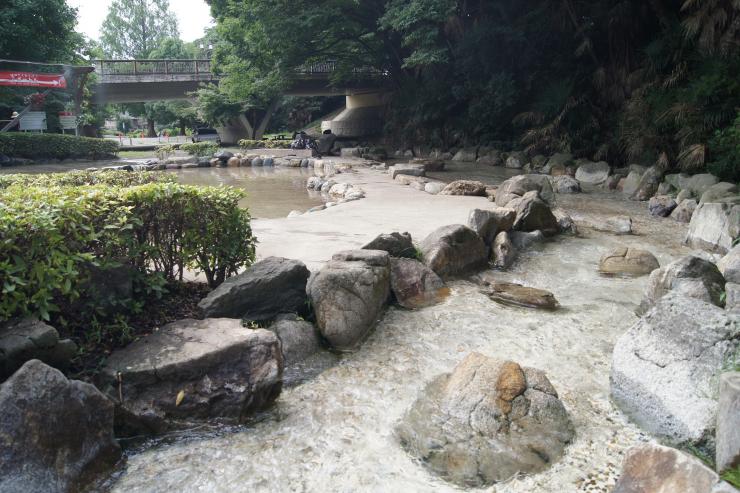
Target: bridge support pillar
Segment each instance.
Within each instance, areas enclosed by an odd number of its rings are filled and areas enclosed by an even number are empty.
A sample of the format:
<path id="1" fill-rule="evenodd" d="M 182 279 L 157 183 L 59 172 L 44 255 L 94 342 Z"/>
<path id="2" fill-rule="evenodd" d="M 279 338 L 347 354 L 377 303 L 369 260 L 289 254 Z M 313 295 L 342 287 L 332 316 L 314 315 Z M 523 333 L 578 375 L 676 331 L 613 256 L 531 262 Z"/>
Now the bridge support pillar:
<path id="1" fill-rule="evenodd" d="M 386 103 L 386 94 L 382 93 L 364 93 L 346 95 L 346 109 L 330 121 L 322 121 L 322 131 L 329 129 L 332 133 L 341 137 L 362 137 L 382 133 L 384 110 Z"/>

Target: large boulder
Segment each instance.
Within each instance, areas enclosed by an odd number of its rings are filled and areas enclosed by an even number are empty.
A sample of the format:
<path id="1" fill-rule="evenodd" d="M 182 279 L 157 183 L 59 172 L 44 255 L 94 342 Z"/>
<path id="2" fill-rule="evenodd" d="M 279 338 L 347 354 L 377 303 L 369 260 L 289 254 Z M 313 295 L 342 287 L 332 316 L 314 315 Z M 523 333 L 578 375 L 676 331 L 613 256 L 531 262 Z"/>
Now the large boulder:
<path id="1" fill-rule="evenodd" d="M 513 226 L 516 216 L 516 212 L 512 209 L 502 207 L 491 210 L 475 209 L 470 212 L 468 219 L 468 227 L 477 233 L 484 241 L 487 245 L 491 245 L 498 234 L 503 231 L 509 231 Z"/>
<path id="2" fill-rule="evenodd" d="M 278 320 L 269 326 L 268 330 L 275 333 L 279 339 L 285 367 L 292 366 L 304 360 L 322 349 L 320 335 L 316 327 L 312 324 L 294 315 L 281 315 Z"/>
<path id="3" fill-rule="evenodd" d="M 109 357 L 101 374 L 101 386 L 118 405 L 117 426 L 121 434 L 159 433 L 216 418 L 238 422 L 251 413 L 265 408 L 275 400 L 281 391 L 284 364 L 279 341 L 275 333 L 262 329 L 254 330 L 243 327 L 241 320 L 220 318 L 200 320 L 188 319 L 173 322 L 117 351 Z"/>
<path id="4" fill-rule="evenodd" d="M 637 190 L 644 171 L 634 170 L 629 172 L 622 185 L 622 193 L 628 197 L 633 195 Z"/>
<path id="5" fill-rule="evenodd" d="M 676 449 L 650 443 L 636 446 L 629 449 L 624 460 L 622 473 L 612 493 L 737 493 L 736 489 L 721 480 L 719 476 L 698 459 Z"/>
<path id="6" fill-rule="evenodd" d="M 307 292 L 315 313 L 317 325 L 322 335 L 336 350 L 349 350 L 355 348 L 365 337 L 374 326 L 389 299 L 390 289 L 390 257 L 387 252 L 376 250 L 352 250 L 338 253 L 317 273 L 311 277 L 307 287 Z"/>
<path id="7" fill-rule="evenodd" d="M 715 176 L 711 174 L 697 174 L 692 176 L 684 175 L 679 175 L 679 184 L 678 189 L 690 191 L 694 197 L 699 198 L 710 188 L 720 182 L 719 179 Z"/>
<path id="8" fill-rule="evenodd" d="M 693 215 L 697 207 L 697 202 L 693 199 L 685 199 L 679 202 L 678 200 L 678 205 L 671 213 L 670 217 L 676 221 L 686 223 L 690 223 Z"/>
<path id="9" fill-rule="evenodd" d="M 562 175 L 551 178 L 552 183 L 554 191 L 559 194 L 565 194 L 580 193 L 582 190 L 579 182 L 575 179 L 567 175 Z"/>
<path id="10" fill-rule="evenodd" d="M 737 184 L 726 182 L 720 182 L 708 188 L 701 196 L 700 203 L 704 203 L 723 202 L 727 199 L 737 198 L 740 199 L 740 191 Z"/>
<path id="11" fill-rule="evenodd" d="M 447 225 L 439 228 L 428 235 L 420 245 L 424 263 L 436 273 L 444 279 L 466 275 L 486 266 L 487 262 L 487 248 L 482 238 L 470 228 L 462 225 Z"/>
<path id="12" fill-rule="evenodd" d="M 507 232 L 502 230 L 496 237 L 492 245 L 492 259 L 495 267 L 502 269 L 505 269 L 511 266 L 516 258 L 517 254 L 517 250 L 514 246 Z"/>
<path id="13" fill-rule="evenodd" d="M 735 240 L 740 234 L 740 205 L 734 205 L 726 203 L 705 203 L 697 206 L 692 216 L 686 241 L 690 246 L 724 254 L 731 249 Z"/>
<path id="14" fill-rule="evenodd" d="M 205 317 L 216 318 L 220 317 L 239 318 L 256 321 L 270 320 L 282 313 L 303 313 L 306 309 L 306 285 L 310 272 L 302 262 L 278 257 L 269 257 L 251 266 L 243 273 L 228 279 L 210 293 L 198 305 Z"/>
<path id="15" fill-rule="evenodd" d="M 0 381 L 10 376 L 28 360 L 37 359 L 57 368 L 66 368 L 71 360 L 77 353 L 77 345 L 69 339 L 61 340 L 56 329 L 41 321 L 31 318 L 27 318 L 0 323 Z"/>
<path id="16" fill-rule="evenodd" d="M 520 169 L 524 167 L 528 163 L 528 159 L 524 153 L 519 151 L 515 151 L 510 154 L 505 161 L 505 167 L 513 169 Z"/>
<path id="17" fill-rule="evenodd" d="M 717 379 L 725 363 L 737 350 L 740 343 L 740 318 L 709 303 L 674 292 L 662 297 L 649 312 L 618 339 L 613 352 L 610 380 L 612 396 L 621 409 L 648 432 L 676 443 L 704 444 L 710 441 L 714 431 L 717 405 L 715 390 Z"/>
<path id="18" fill-rule="evenodd" d="M 715 264 L 697 256 L 689 255 L 652 272 L 649 279 L 640 305 L 637 312 L 642 315 L 662 297 L 672 290 L 689 297 L 695 298 L 718 306 L 722 305 L 722 294 L 725 284 L 725 280 Z"/>
<path id="19" fill-rule="evenodd" d="M 560 228 L 557 219 L 552 212 L 548 204 L 540 198 L 536 191 L 532 191 L 525 194 L 521 197 L 513 200 L 508 203 L 507 207 L 512 209 L 516 212 L 516 216 L 513 228 L 518 231 L 522 231 L 529 232 L 538 230 L 543 232 L 546 235 L 554 235 L 558 233 Z"/>
<path id="20" fill-rule="evenodd" d="M 678 205 L 675 199 L 667 195 L 657 195 L 650 198 L 648 205 L 649 213 L 653 216 L 664 217 L 668 217 Z"/>
<path id="21" fill-rule="evenodd" d="M 367 250 L 380 250 L 388 252 L 391 257 L 397 257 L 416 258 L 417 253 L 412 241 L 411 235 L 408 233 L 393 232 L 389 234 L 381 234 L 361 248 Z"/>
<path id="22" fill-rule="evenodd" d="M 541 231 L 537 230 L 532 232 L 512 231 L 508 234 L 514 246 L 518 250 L 525 250 L 542 243 L 546 241 L 545 235 Z"/>
<path id="23" fill-rule="evenodd" d="M 594 217 L 585 217 L 581 216 L 574 218 L 576 223 L 579 227 L 584 227 L 593 229 L 598 231 L 616 234 L 620 235 L 632 233 L 632 219 L 628 216 L 620 215 L 622 216 Z"/>
<path id="24" fill-rule="evenodd" d="M 392 258 L 391 263 L 391 289 L 399 305 L 409 309 L 418 309 L 433 305 L 442 301 L 448 296 L 449 290 L 442 279 L 432 270 L 417 260 L 404 258 Z"/>
<path id="25" fill-rule="evenodd" d="M 447 184 L 443 190 L 438 194 L 443 195 L 468 196 L 477 196 L 486 197 L 486 185 L 483 183 L 478 181 L 462 180 L 458 180 Z"/>
<path id="26" fill-rule="evenodd" d="M 564 170 L 568 167 L 573 165 L 574 162 L 572 154 L 568 153 L 556 153 L 549 158 L 544 166 L 541 171 L 544 174 L 550 174 L 555 168 Z"/>
<path id="27" fill-rule="evenodd" d="M 0 421 L 0 491 L 11 493 L 64 493 L 74 491 L 84 491 L 86 486 L 113 467 L 122 455 L 114 436 L 114 404 L 92 385 L 68 379 L 60 372 L 36 359 L 27 362 L 0 387 L 0 407 L 2 414 Z"/>
<path id="28" fill-rule="evenodd" d="M 731 249 L 717 264 L 718 269 L 727 282 L 740 283 L 740 243 Z"/>
<path id="29" fill-rule="evenodd" d="M 317 148 L 318 152 L 322 155 L 329 155 L 333 148 L 338 136 L 332 133 L 327 134 L 322 134 L 319 138 L 317 144 Z"/>
<path id="30" fill-rule="evenodd" d="M 454 161 L 471 162 L 475 162 L 477 157 L 478 147 L 471 147 L 469 148 L 465 148 L 461 149 L 456 153 L 452 159 Z"/>
<path id="31" fill-rule="evenodd" d="M 422 164 L 399 163 L 389 168 L 389 172 L 391 176 L 391 179 L 395 179 L 399 175 L 413 176 L 417 177 L 421 177 L 425 176 L 426 172 L 425 166 Z"/>
<path id="32" fill-rule="evenodd" d="M 645 250 L 635 248 L 619 247 L 601 257 L 599 264 L 599 271 L 604 274 L 611 275 L 619 275 L 640 276 L 649 274 L 654 270 L 660 267 L 658 260 L 653 254 Z"/>
<path id="33" fill-rule="evenodd" d="M 496 204 L 500 207 L 508 207 L 508 203 L 515 199 L 520 198 L 529 192 L 536 191 L 543 200 L 549 204 L 554 204 L 555 197 L 549 177 L 542 175 L 529 174 L 527 175 L 518 175 L 503 182 L 496 191 Z"/>
<path id="34" fill-rule="evenodd" d="M 447 480 L 464 487 L 480 487 L 503 481 L 520 474 L 532 474 L 545 470 L 562 456 L 566 445 L 574 438 L 575 432 L 566 410 L 553 386 L 541 370 L 521 366 L 515 362 L 490 358 L 478 353 L 470 353 L 451 373 L 441 375 L 429 383 L 403 418 L 396 431 L 403 447 L 432 471 Z"/>
<path id="35" fill-rule="evenodd" d="M 719 385 L 719 395 L 717 417 L 716 446 L 716 462 L 717 470 L 721 472 L 740 466 L 740 371 L 731 371 L 721 374 Z"/>
<path id="36" fill-rule="evenodd" d="M 610 173 L 611 169 L 607 162 L 587 162 L 580 165 L 577 170 L 575 175 L 575 179 L 582 184 L 591 185 L 600 185 L 606 181 Z"/>
<path id="37" fill-rule="evenodd" d="M 649 168 L 642 174 L 636 190 L 630 197 L 631 199 L 639 201 L 644 201 L 648 200 L 655 195 L 661 182 L 662 182 L 663 172 L 658 167 L 654 166 Z"/>

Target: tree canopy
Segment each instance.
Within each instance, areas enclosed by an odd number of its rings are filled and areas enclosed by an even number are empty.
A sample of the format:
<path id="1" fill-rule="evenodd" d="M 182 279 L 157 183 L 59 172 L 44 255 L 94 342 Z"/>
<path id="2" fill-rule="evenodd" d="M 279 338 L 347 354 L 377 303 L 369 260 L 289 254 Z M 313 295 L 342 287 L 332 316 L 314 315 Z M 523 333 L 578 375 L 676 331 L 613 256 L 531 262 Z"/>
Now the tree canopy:
<path id="1" fill-rule="evenodd" d="M 444 145 L 486 144 L 522 148 L 532 153 L 567 151 L 595 159 L 606 159 L 615 164 L 637 162 L 697 170 L 718 159 L 717 133 L 733 126 L 740 106 L 740 5 L 734 0 L 369 0 L 359 2 L 338 0 L 214 0 L 210 2 L 223 43 L 216 51 L 216 63 L 225 74 L 222 88 L 231 99 L 263 101 L 273 92 L 290 83 L 295 68 L 307 62 L 333 60 L 339 65 L 335 80 L 351 77 L 353 67 L 374 67 L 389 73 L 389 86 L 395 96 L 389 108 L 388 134 L 408 143 Z"/>
<path id="2" fill-rule="evenodd" d="M 123 58 L 140 59 L 150 57 L 153 51 L 159 47 L 169 38 L 179 39 L 179 35 L 176 16 L 169 10 L 169 0 L 114 0 L 110 7 L 101 29 L 101 42 L 106 55 L 115 58 Z"/>
<path id="3" fill-rule="evenodd" d="M 65 0 L 3 0 L 0 4 L 0 17 L 2 24 L 0 31 L 0 58 L 48 63 L 69 63 L 74 61 L 84 44 L 84 37 L 75 31 L 77 11 L 66 4 Z"/>

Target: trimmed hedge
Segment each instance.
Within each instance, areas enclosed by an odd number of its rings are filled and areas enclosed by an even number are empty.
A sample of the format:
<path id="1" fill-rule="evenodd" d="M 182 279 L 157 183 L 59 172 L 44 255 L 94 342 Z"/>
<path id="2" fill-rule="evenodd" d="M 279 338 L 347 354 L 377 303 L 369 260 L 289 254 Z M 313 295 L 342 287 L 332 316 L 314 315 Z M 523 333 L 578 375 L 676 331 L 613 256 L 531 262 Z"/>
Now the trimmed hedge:
<path id="1" fill-rule="evenodd" d="M 180 150 L 184 151 L 191 155 L 198 157 L 212 156 L 219 148 L 219 144 L 212 142 L 198 142 L 196 143 L 185 143 L 180 145 Z"/>
<path id="2" fill-rule="evenodd" d="M 112 140 L 72 136 L 57 134 L 43 134 L 10 132 L 8 133 L 0 133 L 0 154 L 13 158 L 40 159 L 61 159 L 74 158 L 101 159 L 115 156 L 119 150 L 119 144 Z"/>
<path id="3" fill-rule="evenodd" d="M 241 148 L 246 149 L 290 149 L 291 143 L 293 143 L 289 140 L 257 140 L 242 139 L 238 143 Z"/>
<path id="4" fill-rule="evenodd" d="M 44 174 L 14 174 L 0 175 L 0 190 L 16 185 L 24 187 L 53 187 L 57 186 L 66 187 L 102 185 L 108 185 L 120 187 L 128 187 L 153 183 L 173 183 L 178 180 L 172 173 L 148 171 L 132 172 L 112 170 L 92 171 L 80 171 L 76 170 L 64 173 Z"/>
<path id="5" fill-rule="evenodd" d="M 47 320 L 54 313 L 94 298 L 88 273 L 90 265 L 105 268 L 127 267 L 137 275 L 136 280 L 156 289 L 165 280 L 181 279 L 185 269 L 203 272 L 211 286 L 216 286 L 226 278 L 254 261 L 255 245 L 248 212 L 237 204 L 244 193 L 232 188 L 198 187 L 165 182 L 158 182 L 130 187 L 107 185 L 83 186 L 28 186 L 20 182 L 0 191 L 0 229 L 3 233 L 0 250 L 0 321 L 19 316 L 35 315 Z M 54 175 L 64 184 L 64 175 Z M 126 173 L 112 171 L 99 174 Z"/>

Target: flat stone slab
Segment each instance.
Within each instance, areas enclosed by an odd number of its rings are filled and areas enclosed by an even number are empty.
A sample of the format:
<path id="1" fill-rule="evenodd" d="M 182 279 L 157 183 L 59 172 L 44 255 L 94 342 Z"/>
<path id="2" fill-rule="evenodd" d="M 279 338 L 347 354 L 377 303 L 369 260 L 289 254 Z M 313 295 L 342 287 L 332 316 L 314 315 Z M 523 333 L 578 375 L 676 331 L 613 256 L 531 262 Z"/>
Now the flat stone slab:
<path id="1" fill-rule="evenodd" d="M 492 282 L 482 291 L 492 300 L 502 304 L 509 305 L 548 310 L 555 310 L 560 307 L 553 293 L 545 290 L 523 286 L 515 283 L 496 282 Z"/>
<path id="2" fill-rule="evenodd" d="M 186 319 L 168 324 L 157 331 L 112 354 L 102 371 L 102 388 L 117 402 L 125 430 L 154 433 L 180 427 L 190 422 L 218 418 L 240 421 L 253 412 L 263 409 L 275 400 L 281 390 L 284 363 L 279 340 L 274 333 L 263 329 L 255 330 L 245 328 L 239 319 L 210 319 L 200 320 Z"/>

